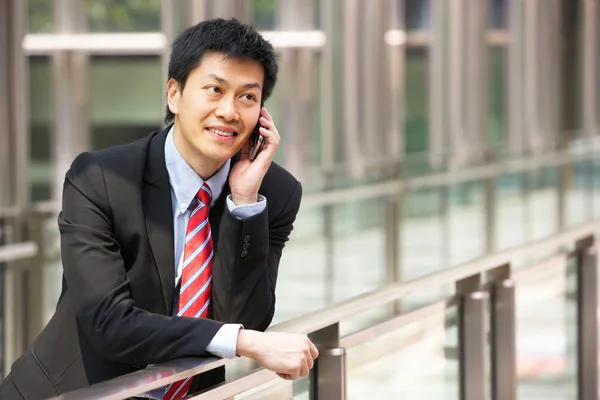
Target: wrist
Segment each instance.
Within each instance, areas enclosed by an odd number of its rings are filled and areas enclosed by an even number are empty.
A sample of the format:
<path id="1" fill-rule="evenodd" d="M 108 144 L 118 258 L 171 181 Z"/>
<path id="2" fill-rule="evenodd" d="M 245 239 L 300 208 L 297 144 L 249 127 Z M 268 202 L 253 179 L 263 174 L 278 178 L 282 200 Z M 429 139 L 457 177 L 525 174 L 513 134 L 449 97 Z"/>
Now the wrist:
<path id="1" fill-rule="evenodd" d="M 257 203 L 258 201 L 258 193 L 249 195 L 250 196 L 245 196 L 233 193 L 231 194 L 232 198 L 231 199 L 236 206 L 251 204 Z"/>
<path id="2" fill-rule="evenodd" d="M 255 354 L 257 354 L 258 340 L 261 332 L 251 330 L 241 329 L 238 334 L 236 353 L 239 356 L 251 358 L 253 359 Z"/>

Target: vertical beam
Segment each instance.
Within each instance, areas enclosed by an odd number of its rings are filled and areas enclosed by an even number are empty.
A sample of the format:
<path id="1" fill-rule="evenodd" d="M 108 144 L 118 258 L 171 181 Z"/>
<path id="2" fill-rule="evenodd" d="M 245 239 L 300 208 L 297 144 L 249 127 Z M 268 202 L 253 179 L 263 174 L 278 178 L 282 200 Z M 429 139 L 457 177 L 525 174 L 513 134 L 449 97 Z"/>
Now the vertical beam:
<path id="1" fill-rule="evenodd" d="M 388 15 L 383 24 L 389 32 L 397 32 L 397 42 L 386 43 L 385 53 L 387 68 L 386 72 L 387 92 L 387 113 L 382 116 L 387 122 L 385 129 L 386 130 L 384 156 L 390 161 L 386 175 L 392 178 L 401 178 L 404 173 L 404 155 L 405 149 L 404 126 L 404 109 L 405 45 L 404 0 L 388 0 L 385 4 L 384 15 Z M 403 189 L 399 195 L 386 199 L 386 240 L 385 244 L 386 252 L 387 283 L 401 281 L 403 273 L 402 260 L 402 251 L 403 211 L 405 192 Z M 400 314 L 402 308 L 401 301 L 391 304 L 390 311 L 392 315 Z"/>
<path id="2" fill-rule="evenodd" d="M 380 61 L 385 59 L 384 46 L 384 38 L 386 22 L 384 16 L 383 7 L 385 3 L 381 1 L 360 2 L 361 9 L 360 28 L 363 31 L 357 44 L 361 46 L 359 61 L 361 65 L 359 82 L 361 82 L 361 109 L 362 119 L 361 131 L 369 133 L 361 135 L 362 151 L 369 165 L 378 169 L 388 165 L 388 159 L 384 155 L 384 148 L 383 144 L 386 139 L 386 108 L 383 104 L 382 92 L 388 88 L 382 83 L 385 72 L 385 64 Z M 376 159 L 378 165 L 372 165 Z"/>
<path id="3" fill-rule="evenodd" d="M 212 13 L 211 17 L 234 18 L 238 19 L 241 23 L 248 23 L 251 19 L 251 8 L 252 2 L 244 0 L 211 0 Z"/>
<path id="4" fill-rule="evenodd" d="M 339 330 L 339 323 L 337 323 L 310 334 L 310 338 L 319 350 L 319 356 L 315 361 L 314 367 L 310 373 L 310 386 L 309 395 L 311 400 L 321 400 L 336 399 L 345 400 L 347 396 L 346 350 L 339 346 L 340 331 Z"/>
<path id="5" fill-rule="evenodd" d="M 464 13 L 467 18 L 465 22 L 465 46 L 466 54 L 459 55 L 464 61 L 463 71 L 465 84 L 464 91 L 465 97 L 464 126 L 466 133 L 465 146 L 469 162 L 481 162 L 488 149 L 487 145 L 488 95 L 489 86 L 488 79 L 488 70 L 489 48 L 487 43 L 488 11 L 488 1 L 464 2 Z"/>
<path id="6" fill-rule="evenodd" d="M 89 64 L 89 58 L 86 54 L 67 51 L 61 51 L 54 54 L 51 61 L 54 104 L 55 108 L 55 115 L 61 116 L 53 120 L 52 145 L 53 177 L 52 198 L 57 204 L 61 201 L 64 176 L 76 156 L 89 148 L 88 144 L 89 130 L 87 115 L 87 107 L 89 84 L 88 80 Z M 82 31 L 83 12 L 81 3 L 75 0 L 54 0 L 54 13 L 56 21 L 57 33 L 76 33 Z"/>
<path id="7" fill-rule="evenodd" d="M 460 400 L 478 400 L 485 399 L 487 395 L 486 380 L 486 332 L 485 313 L 487 294 L 481 290 L 481 275 L 474 275 L 456 283 L 456 294 L 460 296 L 459 315 L 459 354 Z"/>
<path id="8" fill-rule="evenodd" d="M 206 5 L 207 0 L 189 0 L 189 26 L 194 25 L 206 19 L 207 19 L 207 3 Z"/>
<path id="9" fill-rule="evenodd" d="M 598 264 L 596 243 L 593 236 L 578 241 L 576 246 L 577 250 L 577 325 L 578 393 L 578 400 L 594 400 L 598 399 L 598 324 L 597 310 L 598 306 Z"/>
<path id="10" fill-rule="evenodd" d="M 484 185 L 484 202 L 485 224 L 485 254 L 490 254 L 496 249 L 497 205 L 497 189 L 496 178 L 485 178 Z"/>
<path id="11" fill-rule="evenodd" d="M 430 3 L 431 11 L 431 35 L 432 39 L 429 45 L 429 118 L 429 162 L 431 167 L 436 170 L 441 168 L 448 159 L 446 137 L 448 128 L 445 117 L 446 95 L 445 87 L 446 79 L 446 71 L 444 59 L 444 53 L 446 46 L 446 33 L 445 24 L 447 8 L 447 2 L 443 1 L 434 1 Z"/>
<path id="12" fill-rule="evenodd" d="M 582 82 L 582 118 L 583 132 L 586 137 L 591 137 L 597 134 L 596 114 L 597 112 L 597 92 L 598 88 L 596 84 L 598 69 L 596 65 L 597 52 L 596 43 L 598 39 L 596 35 L 597 29 L 597 9 L 598 5 L 596 0 L 581 0 L 583 8 L 582 13 L 582 18 L 583 22 L 582 29 L 583 33 L 582 54 L 581 70 Z"/>
<path id="13" fill-rule="evenodd" d="M 170 55 L 172 41 L 174 40 L 174 17 L 173 0 L 161 0 L 161 29 L 166 39 L 166 45 L 161 54 L 161 59 L 162 89 L 162 109 L 166 111 L 167 103 L 167 90 L 168 70 L 168 66 Z M 190 11 L 190 16 L 193 15 Z M 191 4 L 189 8 L 193 7 Z"/>
<path id="14" fill-rule="evenodd" d="M 338 120 L 335 105 L 334 89 L 337 76 L 334 72 L 334 36 L 337 31 L 335 25 L 335 17 L 339 9 L 335 0 L 320 2 L 321 25 L 326 37 L 326 41 L 321 53 L 320 75 L 321 113 L 320 119 L 321 131 L 321 157 L 324 188 L 333 187 L 335 139 L 336 127 L 334 121 Z M 332 303 L 334 296 L 334 270 L 335 236 L 333 231 L 334 217 L 334 205 L 325 205 L 323 209 L 323 224 L 325 256 L 325 290 L 324 297 L 327 304 Z"/>
<path id="15" fill-rule="evenodd" d="M 280 98 L 282 120 L 280 130 L 285 133 L 285 140 L 281 146 L 286 167 L 302 181 L 313 178 L 307 174 L 306 164 L 313 164 L 310 159 L 312 142 L 310 142 L 311 136 L 306 133 L 312 131 L 311 106 L 314 98 L 313 85 L 317 59 L 312 49 L 286 48 L 279 50 L 280 75 L 278 92 L 286 94 L 294 93 L 294 96 L 284 95 Z M 303 1 L 281 1 L 277 2 L 277 12 L 276 25 L 279 30 L 309 30 L 314 28 L 313 23 L 311 3 Z"/>
<path id="16" fill-rule="evenodd" d="M 540 149 L 543 144 L 542 134 L 539 122 L 539 83 L 540 79 L 539 74 L 539 63 L 540 51 L 538 38 L 539 22 L 539 0 L 528 0 L 524 2 L 525 8 L 525 27 L 524 31 L 525 55 L 525 78 L 524 82 L 525 94 L 524 96 L 525 100 L 524 106 L 525 112 L 525 130 L 527 149 L 534 153 Z"/>
<path id="17" fill-rule="evenodd" d="M 362 176 L 364 170 L 363 161 L 360 150 L 361 136 L 358 131 L 360 126 L 359 91 L 358 85 L 359 79 L 359 56 L 358 52 L 359 34 L 360 27 L 358 14 L 360 2 L 357 0 L 346 0 L 342 9 L 343 21 L 343 106 L 343 130 L 345 137 L 344 143 L 345 147 L 346 163 L 345 165 L 351 176 L 356 178 Z"/>
<path id="18" fill-rule="evenodd" d="M 336 113 L 335 107 L 334 84 L 335 77 L 334 68 L 334 45 L 333 41 L 335 32 L 334 19 L 336 14 L 335 1 L 320 1 L 321 26 L 327 40 L 321 49 L 320 58 L 320 103 L 321 107 L 320 114 L 321 140 L 321 169 L 324 176 L 324 180 L 327 186 L 330 184 L 330 180 L 333 173 L 334 164 L 335 128 L 334 122 Z"/>
<path id="19" fill-rule="evenodd" d="M 452 162 L 461 165 L 466 161 L 468 155 L 466 131 L 464 124 L 465 106 L 464 58 L 466 53 L 464 44 L 465 29 L 466 9 L 464 0 L 451 0 L 449 3 L 449 56 L 449 98 L 453 100 L 449 104 L 449 118 L 450 140 L 452 152 L 451 156 Z"/>
<path id="20" fill-rule="evenodd" d="M 508 21 L 510 40 L 508 47 L 508 94 L 507 98 L 508 118 L 508 150 L 513 155 L 522 154 L 524 145 L 523 131 L 524 125 L 524 106 L 523 91 L 524 87 L 523 66 L 523 0 L 510 0 L 508 6 Z"/>
<path id="21" fill-rule="evenodd" d="M 404 14 L 405 0 L 388 0 L 386 9 L 387 15 L 386 25 L 388 26 L 389 32 L 397 32 L 397 43 L 387 43 L 385 54 L 387 65 L 386 78 L 387 88 L 387 124 L 386 157 L 393 161 L 392 169 L 397 170 L 404 160 L 405 147 L 404 126 L 405 119 L 404 104 L 406 43 L 406 37 L 404 19 Z"/>
<path id="22" fill-rule="evenodd" d="M 1 157 L 0 186 L 0 191 L 6 192 L 0 195 L 0 207 L 14 205 L 21 216 L 15 219 L 10 233 L 14 242 L 22 239 L 24 223 L 21 218 L 29 202 L 29 180 L 28 175 L 29 153 L 29 137 L 27 115 L 27 89 L 28 66 L 27 59 L 22 50 L 22 42 L 27 29 L 26 26 L 27 4 L 23 1 L 0 0 L 0 49 L 3 55 L 0 65 L 0 85 L 4 90 L 0 97 L 0 116 L 5 132 L 0 133 Z M 3 372 L 8 372 L 12 363 L 26 347 L 26 332 L 27 324 L 24 291 L 26 287 L 24 275 L 9 268 L 2 271 L 4 275 L 0 289 L 2 298 L 2 352 Z"/>
<path id="23" fill-rule="evenodd" d="M 515 301 L 515 289 L 514 282 L 510 277 L 510 264 L 488 271 L 488 281 L 492 284 L 491 295 L 491 365 L 491 400 L 517 400 L 516 356 L 516 324 Z"/>

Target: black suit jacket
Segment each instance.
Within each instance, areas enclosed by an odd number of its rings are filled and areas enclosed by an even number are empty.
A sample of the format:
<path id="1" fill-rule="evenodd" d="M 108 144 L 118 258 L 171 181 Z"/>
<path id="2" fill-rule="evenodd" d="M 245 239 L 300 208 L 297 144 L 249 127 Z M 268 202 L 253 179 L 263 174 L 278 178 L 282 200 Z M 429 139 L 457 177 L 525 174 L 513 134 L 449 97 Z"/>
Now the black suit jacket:
<path id="1" fill-rule="evenodd" d="M 301 185 L 292 175 L 274 163 L 270 166 L 259 191 L 267 198 L 267 208 L 261 213 L 244 220 L 233 217 L 226 206 L 225 200 L 230 191 L 228 183 L 210 211 L 210 221 L 215 251 L 210 319 L 197 319 L 171 316 L 174 293 L 174 253 L 173 222 L 169 180 L 164 157 L 164 146 L 168 129 L 130 144 L 78 155 L 65 177 L 62 211 L 58 219 L 61 236 L 63 275 L 62 290 L 55 314 L 31 346 L 13 365 L 8 377 L 0 388 L 0 395 L 16 389 L 27 400 L 46 398 L 135 371 L 148 365 L 186 356 L 208 356 L 205 347 L 224 323 L 242 323 L 246 329 L 265 330 L 274 315 L 275 290 L 279 261 L 300 205 Z M 224 368 L 198 376 L 194 381 L 193 392 L 224 380 Z"/>

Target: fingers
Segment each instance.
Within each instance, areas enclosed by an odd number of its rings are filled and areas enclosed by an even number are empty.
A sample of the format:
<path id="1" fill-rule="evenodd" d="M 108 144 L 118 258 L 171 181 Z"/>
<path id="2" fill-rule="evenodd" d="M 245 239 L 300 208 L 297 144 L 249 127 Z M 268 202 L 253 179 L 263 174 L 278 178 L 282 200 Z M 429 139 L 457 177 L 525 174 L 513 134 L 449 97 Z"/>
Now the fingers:
<path id="1" fill-rule="evenodd" d="M 259 123 L 265 128 L 274 133 L 278 143 L 279 143 L 280 139 L 281 139 L 278 131 L 275 125 L 272 117 L 264 106 L 261 110 L 261 115 L 259 118 Z"/>
<path id="2" fill-rule="evenodd" d="M 277 375 L 283 379 L 288 380 L 292 380 L 290 375 L 289 374 L 281 373 L 276 373 Z"/>
<path id="3" fill-rule="evenodd" d="M 314 359 L 315 359 L 319 356 L 319 352 L 315 345 L 311 342 L 309 340 L 309 348 L 311 355 L 314 361 Z"/>
<path id="4" fill-rule="evenodd" d="M 312 369 L 314 365 L 314 360 L 310 351 L 309 349 L 305 350 L 305 357 L 308 367 L 308 369 Z"/>
<path id="5" fill-rule="evenodd" d="M 273 132 L 279 142 L 281 138 L 278 131 L 272 119 L 267 118 L 263 116 L 259 117 L 259 122 L 261 126 Z"/>

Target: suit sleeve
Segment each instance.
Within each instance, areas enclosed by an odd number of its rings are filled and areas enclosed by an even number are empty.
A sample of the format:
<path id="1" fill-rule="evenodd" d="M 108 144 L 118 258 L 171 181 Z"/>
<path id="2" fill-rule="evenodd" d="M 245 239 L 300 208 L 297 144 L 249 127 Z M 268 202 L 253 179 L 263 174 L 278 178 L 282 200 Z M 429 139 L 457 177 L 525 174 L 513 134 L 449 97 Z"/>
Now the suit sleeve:
<path id="1" fill-rule="evenodd" d="M 284 246 L 288 240 L 299 208 L 302 194 L 301 184 L 297 181 L 279 214 L 269 222 L 268 213 L 270 207 L 265 208 L 262 212 L 247 218 L 237 218 L 226 208 L 221 221 L 217 255 L 213 269 L 213 290 L 212 297 L 214 301 L 213 310 L 215 319 L 227 323 L 241 323 L 245 328 L 264 331 L 272 321 L 275 308 L 275 290 L 279 264 Z"/>
<path id="2" fill-rule="evenodd" d="M 204 349 L 223 324 L 214 320 L 164 316 L 150 313 L 137 307 L 131 296 L 128 279 L 118 243 L 114 235 L 114 221 L 107 199 L 105 181 L 101 165 L 92 155 L 84 153 L 75 160 L 65 179 L 63 194 L 63 208 L 58 220 L 60 229 L 62 258 L 67 290 L 75 309 L 80 329 L 97 351 L 107 358 L 119 362 L 137 364 L 153 364 L 184 356 L 210 356 Z"/>

